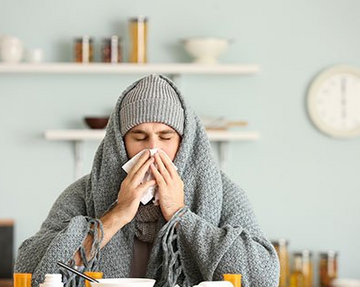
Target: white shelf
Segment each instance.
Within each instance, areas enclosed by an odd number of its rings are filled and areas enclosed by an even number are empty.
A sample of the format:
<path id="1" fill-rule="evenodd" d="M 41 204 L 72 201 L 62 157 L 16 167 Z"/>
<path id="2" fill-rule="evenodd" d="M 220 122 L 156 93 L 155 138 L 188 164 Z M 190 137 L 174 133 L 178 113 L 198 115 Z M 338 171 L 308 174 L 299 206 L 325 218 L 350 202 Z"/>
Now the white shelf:
<path id="1" fill-rule="evenodd" d="M 41 63 L 37 64 L 29 63 L 18 63 L 14 64 L 10 63 L 0 63 L 0 73 L 24 73 L 69 74 L 144 74 L 159 73 L 176 75 L 185 74 L 190 74 L 243 75 L 249 75 L 258 73 L 260 70 L 259 65 L 255 64 L 208 64 L 180 63 L 135 64 L 125 63 L 114 64 L 100 63 L 67 63 Z"/>
<path id="2" fill-rule="evenodd" d="M 83 157 L 83 142 L 85 141 L 102 140 L 105 135 L 105 130 L 77 129 L 67 129 L 63 130 L 46 130 L 45 135 L 46 140 L 57 141 L 70 141 L 74 143 L 75 149 L 75 178 L 77 179 L 82 176 Z M 259 133 L 254 131 L 207 131 L 208 136 L 210 141 L 217 143 L 218 147 L 218 154 L 220 167 L 224 169 L 224 164 L 226 160 L 227 154 L 227 146 L 230 141 L 254 141 L 259 139 L 260 137 Z"/>
<path id="3" fill-rule="evenodd" d="M 67 129 L 65 130 L 47 130 L 45 133 L 45 137 L 47 140 L 62 141 L 82 141 L 101 140 L 105 134 L 105 130 L 78 129 Z M 217 142 L 240 141 L 253 141 L 257 140 L 261 137 L 258 132 L 250 131 L 207 131 L 208 136 L 210 141 Z"/>

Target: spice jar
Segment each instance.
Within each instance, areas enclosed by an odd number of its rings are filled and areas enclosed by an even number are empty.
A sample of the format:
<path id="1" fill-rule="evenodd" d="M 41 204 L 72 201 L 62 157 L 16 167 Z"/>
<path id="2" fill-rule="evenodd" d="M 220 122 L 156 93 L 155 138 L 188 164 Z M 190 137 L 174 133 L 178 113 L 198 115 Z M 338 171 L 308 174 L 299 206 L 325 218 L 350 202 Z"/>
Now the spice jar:
<path id="1" fill-rule="evenodd" d="M 280 270 L 279 287 L 286 287 L 288 286 L 289 272 L 289 264 L 288 245 L 288 241 L 285 239 L 278 239 L 280 240 L 272 241 L 272 243 L 276 250 L 279 259 L 280 265 Z"/>
<path id="2" fill-rule="evenodd" d="M 122 61 L 122 51 L 120 43 L 120 38 L 117 36 L 111 36 L 113 37 L 103 39 L 102 48 L 102 62 L 109 63 L 117 63 Z"/>
<path id="3" fill-rule="evenodd" d="M 148 21 L 146 17 L 137 17 L 129 19 L 130 41 L 130 57 L 129 61 L 133 63 L 147 63 L 147 31 Z"/>
<path id="4" fill-rule="evenodd" d="M 88 36 L 83 36 L 85 37 L 77 38 L 75 40 L 75 52 L 74 50 L 75 56 L 75 62 L 86 63 L 93 62 L 93 42 L 92 38 Z"/>
<path id="5" fill-rule="evenodd" d="M 313 285 L 313 270 L 312 253 L 308 250 L 303 250 L 300 252 L 295 252 L 293 255 L 293 271 L 291 276 L 290 281 L 294 281 L 290 283 L 290 287 L 295 280 L 298 282 L 297 285 L 293 284 L 294 286 L 301 287 L 299 286 L 308 287 L 312 287 Z M 301 274 L 301 285 L 299 282 L 300 279 L 299 274 Z"/>
<path id="6" fill-rule="evenodd" d="M 337 252 L 333 250 L 331 250 L 326 252 L 320 253 L 319 267 L 319 271 L 320 287 L 330 287 L 331 285 L 331 281 L 336 278 L 337 278 Z"/>

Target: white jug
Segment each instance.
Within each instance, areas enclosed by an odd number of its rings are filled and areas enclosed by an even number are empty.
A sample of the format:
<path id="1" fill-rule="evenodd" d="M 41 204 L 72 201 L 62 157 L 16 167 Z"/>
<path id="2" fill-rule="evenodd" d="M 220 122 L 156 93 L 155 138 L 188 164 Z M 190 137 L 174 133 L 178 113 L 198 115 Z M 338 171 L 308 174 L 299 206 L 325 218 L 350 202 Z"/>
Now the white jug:
<path id="1" fill-rule="evenodd" d="M 0 38 L 0 57 L 3 62 L 14 63 L 20 62 L 22 60 L 23 54 L 23 44 L 21 40 L 15 37 L 14 37 L 6 35 Z"/>

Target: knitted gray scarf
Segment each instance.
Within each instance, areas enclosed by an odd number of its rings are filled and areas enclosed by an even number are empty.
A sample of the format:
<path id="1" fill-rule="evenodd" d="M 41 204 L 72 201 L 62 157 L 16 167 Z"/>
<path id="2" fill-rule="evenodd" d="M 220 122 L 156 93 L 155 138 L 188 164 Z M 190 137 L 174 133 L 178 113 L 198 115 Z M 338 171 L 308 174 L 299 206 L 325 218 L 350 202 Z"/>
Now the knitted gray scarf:
<path id="1" fill-rule="evenodd" d="M 178 94 L 184 110 L 185 119 L 183 137 L 174 162 L 184 183 L 185 201 L 186 207 L 178 211 L 168 223 L 161 217 L 157 222 L 158 231 L 154 242 L 147 269 L 147 277 L 156 279 L 156 287 L 160 286 L 173 287 L 176 283 L 182 286 L 193 286 L 201 281 L 222 280 L 223 273 L 241 273 L 243 286 L 275 287 L 278 283 L 278 263 L 276 253 L 269 241 L 265 239 L 257 223 L 245 193 L 219 170 L 211 155 L 211 147 L 204 128 L 199 119 L 187 105 L 177 88 L 165 77 L 159 76 L 170 84 Z M 105 213 L 117 198 L 120 186 L 127 174 L 121 167 L 128 159 L 124 143 L 120 131 L 119 111 L 123 97 L 139 83 L 135 82 L 121 95 L 111 116 L 106 130 L 106 134 L 96 153 L 91 173 L 70 186 L 63 192 L 54 205 L 48 217 L 37 234 L 25 241 L 20 248 L 15 267 L 16 272 L 33 272 L 33 287 L 42 282 L 46 273 L 59 273 L 59 268 L 55 265 L 58 260 L 69 262 L 95 224 L 102 225 L 98 219 Z M 85 269 L 90 270 L 100 269 L 106 278 L 117 277 L 129 277 L 134 237 L 137 232 L 136 222 L 142 216 L 138 215 L 134 220 L 125 226 L 100 250 L 99 245 L 100 239 L 94 241 L 93 251 L 96 256 L 89 262 L 85 261 Z M 75 284 L 72 276 L 67 274 L 68 286 Z"/>
<path id="2" fill-rule="evenodd" d="M 159 230 L 159 219 L 163 217 L 159 205 L 155 205 L 151 203 L 144 205 L 141 202 L 138 211 L 135 218 L 135 234 L 137 238 L 144 242 L 152 243 L 155 241 L 157 234 Z"/>

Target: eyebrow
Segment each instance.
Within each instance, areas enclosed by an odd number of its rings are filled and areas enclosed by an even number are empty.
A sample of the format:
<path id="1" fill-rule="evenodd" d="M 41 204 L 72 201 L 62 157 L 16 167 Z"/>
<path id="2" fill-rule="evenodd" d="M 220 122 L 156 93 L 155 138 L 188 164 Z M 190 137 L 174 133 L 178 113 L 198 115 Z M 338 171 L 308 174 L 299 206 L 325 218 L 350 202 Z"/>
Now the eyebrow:
<path id="1" fill-rule="evenodd" d="M 173 134 L 177 133 L 173 130 L 167 129 L 168 130 L 163 130 L 156 132 L 157 135 L 161 134 L 162 135 L 169 134 Z M 135 129 L 135 130 L 130 131 L 130 133 L 135 134 L 147 134 L 147 132 L 143 130 L 139 129 Z"/>

